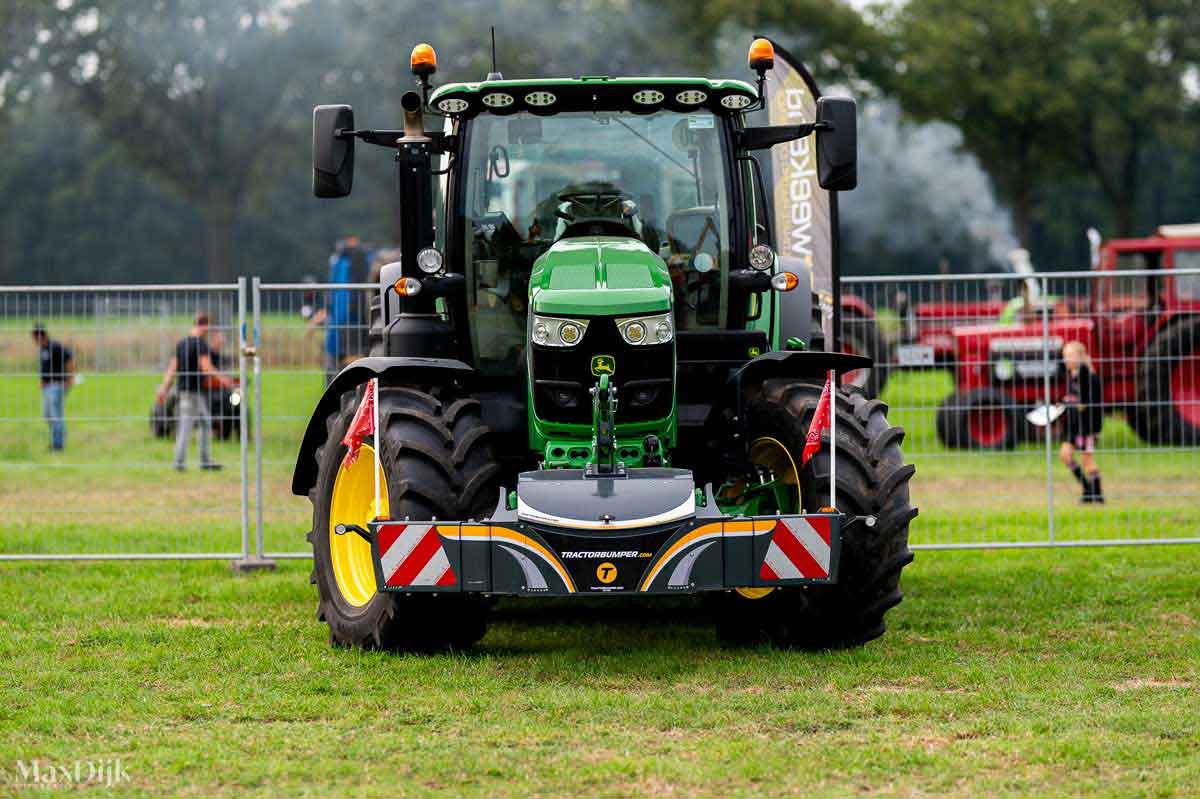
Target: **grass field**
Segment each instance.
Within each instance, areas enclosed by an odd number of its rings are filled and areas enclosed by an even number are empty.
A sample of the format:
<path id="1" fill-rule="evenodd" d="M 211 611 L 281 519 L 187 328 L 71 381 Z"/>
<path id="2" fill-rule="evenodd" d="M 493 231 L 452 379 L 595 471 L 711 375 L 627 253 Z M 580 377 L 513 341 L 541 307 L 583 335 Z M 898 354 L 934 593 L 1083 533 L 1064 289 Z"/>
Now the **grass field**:
<path id="1" fill-rule="evenodd" d="M 1147 549 L 925 553 L 904 573 L 906 601 L 890 614 L 888 635 L 858 651 L 816 653 L 718 648 L 710 627 L 692 605 L 647 612 L 643 606 L 502 604 L 487 638 L 469 653 L 419 657 L 331 650 L 317 621 L 305 563 L 288 563 L 275 573 L 235 577 L 220 563 L 0 564 L 0 781 L 0 794 L 47 795 L 17 787 L 18 762 L 47 764 L 119 758 L 129 778 L 110 793 L 133 796 L 759 797 L 764 796 L 1197 796 L 1200 787 L 1200 550 L 1183 546 Z"/>

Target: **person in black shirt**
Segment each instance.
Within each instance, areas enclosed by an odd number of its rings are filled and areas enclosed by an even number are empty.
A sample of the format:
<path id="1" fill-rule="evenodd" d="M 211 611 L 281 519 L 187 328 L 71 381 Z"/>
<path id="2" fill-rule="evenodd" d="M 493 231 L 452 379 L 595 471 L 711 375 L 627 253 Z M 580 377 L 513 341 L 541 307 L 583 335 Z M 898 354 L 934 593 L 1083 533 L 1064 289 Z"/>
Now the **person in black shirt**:
<path id="1" fill-rule="evenodd" d="M 1064 417 L 1064 439 L 1060 451 L 1060 458 L 1080 483 L 1083 489 L 1082 503 L 1104 503 L 1099 470 L 1094 457 L 1095 443 L 1103 424 L 1103 386 L 1095 371 L 1085 345 L 1078 341 L 1071 341 L 1063 346 L 1063 358 L 1067 371 L 1067 389 L 1063 401 L 1066 406 Z M 1079 452 L 1082 468 L 1075 460 L 1075 453 Z"/>
<path id="2" fill-rule="evenodd" d="M 163 402 L 174 379 L 177 390 L 177 431 L 173 465 L 180 472 L 186 468 L 187 451 L 193 425 L 199 429 L 199 453 L 201 469 L 217 470 L 222 467 L 211 459 L 210 445 L 212 425 L 209 390 L 216 387 L 231 388 L 233 384 L 231 379 L 219 373 L 214 365 L 208 343 L 209 321 L 207 314 L 202 313 L 197 316 L 189 335 L 178 342 L 157 393 L 158 403 Z"/>
<path id="3" fill-rule="evenodd" d="M 58 342 L 50 339 L 44 326 L 36 323 L 31 332 L 33 340 L 39 349 L 40 371 L 40 380 L 43 404 L 43 415 L 47 419 L 50 430 L 50 451 L 62 451 L 65 447 L 66 428 L 65 423 L 65 396 L 74 381 L 74 368 L 72 351 Z"/>

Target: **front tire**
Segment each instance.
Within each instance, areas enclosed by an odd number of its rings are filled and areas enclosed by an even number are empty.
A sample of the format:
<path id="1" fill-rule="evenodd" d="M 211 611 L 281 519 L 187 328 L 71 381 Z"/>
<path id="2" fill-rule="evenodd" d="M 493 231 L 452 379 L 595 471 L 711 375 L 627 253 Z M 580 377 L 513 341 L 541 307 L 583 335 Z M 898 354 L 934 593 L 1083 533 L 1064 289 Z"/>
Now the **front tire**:
<path id="1" fill-rule="evenodd" d="M 342 464 L 346 449 L 342 442 L 361 397 L 361 391 L 344 394 L 341 409 L 327 418 L 327 440 L 317 451 L 318 477 L 309 495 L 313 505 L 313 527 L 307 538 L 313 546 L 314 570 L 311 579 L 319 593 L 318 619 L 328 624 L 331 644 L 369 649 L 423 650 L 467 647 L 486 633 L 487 606 L 482 596 L 452 593 L 416 593 L 408 595 L 377 592 L 369 544 L 351 532 L 339 537 L 332 531 L 337 524 L 365 525 L 374 515 L 374 448 L 365 443 L 354 465 L 346 469 Z M 439 388 L 428 392 L 414 388 L 382 386 L 379 403 L 381 455 L 385 488 L 382 512 L 396 519 L 453 520 L 484 517 L 492 510 L 498 491 L 498 471 L 490 444 L 491 431 L 481 423 L 479 401 Z"/>
<path id="2" fill-rule="evenodd" d="M 858 520 L 842 528 L 842 555 L 836 584 L 742 590 L 716 595 L 717 635 L 723 642 L 743 644 L 768 641 L 774 644 L 815 649 L 858 646 L 880 636 L 885 630 L 884 614 L 901 601 L 900 573 L 914 558 L 907 545 L 909 522 L 918 512 L 911 507 L 908 485 L 915 467 L 905 464 L 899 446 L 905 432 L 887 423 L 885 403 L 853 393 L 837 393 L 838 510 L 846 514 L 876 517 L 873 528 Z M 823 386 L 815 382 L 775 379 L 766 381 L 746 405 L 750 440 L 772 440 L 781 444 L 797 467 L 795 477 L 805 510 L 814 511 L 828 504 L 830 471 L 828 439 L 820 452 L 801 468 L 800 455 Z"/>
<path id="3" fill-rule="evenodd" d="M 1007 395 L 999 391 L 985 388 L 964 392 L 955 392 L 945 400 L 936 415 L 936 428 L 939 439 L 944 446 L 951 449 L 1007 450 L 1015 448 L 1022 435 L 1022 426 L 1026 424 L 1025 419 L 1011 405 L 1011 401 Z"/>

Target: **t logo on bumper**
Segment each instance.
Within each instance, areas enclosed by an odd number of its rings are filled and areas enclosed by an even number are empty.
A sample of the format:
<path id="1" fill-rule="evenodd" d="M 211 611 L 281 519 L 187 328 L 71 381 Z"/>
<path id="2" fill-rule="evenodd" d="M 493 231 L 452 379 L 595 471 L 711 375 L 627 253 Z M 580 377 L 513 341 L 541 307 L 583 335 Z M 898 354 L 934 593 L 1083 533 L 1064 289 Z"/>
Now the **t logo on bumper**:
<path id="1" fill-rule="evenodd" d="M 612 583 L 617 578 L 617 568 L 610 562 L 605 562 L 598 565 L 596 571 L 596 576 L 600 583 L 607 585 Z"/>

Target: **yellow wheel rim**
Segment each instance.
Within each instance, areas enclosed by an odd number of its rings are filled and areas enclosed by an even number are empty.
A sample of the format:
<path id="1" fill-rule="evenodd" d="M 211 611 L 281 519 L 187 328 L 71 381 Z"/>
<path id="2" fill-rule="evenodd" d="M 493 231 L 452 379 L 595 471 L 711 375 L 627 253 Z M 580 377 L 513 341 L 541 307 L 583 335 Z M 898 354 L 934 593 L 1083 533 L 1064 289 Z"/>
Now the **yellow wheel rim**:
<path id="1" fill-rule="evenodd" d="M 357 534 L 350 532 L 340 536 L 334 532 L 338 524 L 354 524 L 364 528 L 375 517 L 373 468 L 376 468 L 375 452 L 371 446 L 363 444 L 356 460 L 349 468 L 339 464 L 330 504 L 328 537 L 332 570 L 339 590 L 344 600 L 353 607 L 365 606 L 376 593 L 376 584 L 370 545 Z M 387 489 L 382 467 L 379 467 L 381 492 L 380 513 L 386 516 L 389 512 Z"/>
<path id="2" fill-rule="evenodd" d="M 797 465 L 789 450 L 779 441 L 772 437 L 759 437 L 752 442 L 749 454 L 750 461 L 769 470 L 775 479 L 788 486 L 793 486 L 796 493 L 795 511 L 801 510 L 802 504 Z M 774 591 L 774 587 L 740 587 L 735 589 L 736 593 L 743 598 L 753 600 L 762 599 Z"/>
<path id="3" fill-rule="evenodd" d="M 759 437 L 752 442 L 749 454 L 750 461 L 756 465 L 762 466 L 770 470 L 775 479 L 795 489 L 796 499 L 795 511 L 799 512 L 802 507 L 802 499 L 797 465 L 788 448 L 775 438 L 769 437 Z"/>

